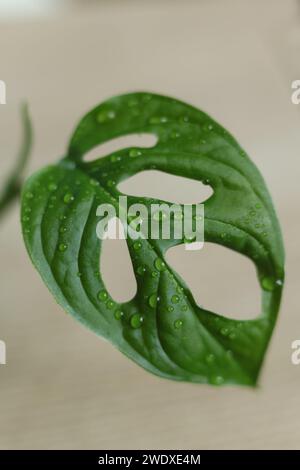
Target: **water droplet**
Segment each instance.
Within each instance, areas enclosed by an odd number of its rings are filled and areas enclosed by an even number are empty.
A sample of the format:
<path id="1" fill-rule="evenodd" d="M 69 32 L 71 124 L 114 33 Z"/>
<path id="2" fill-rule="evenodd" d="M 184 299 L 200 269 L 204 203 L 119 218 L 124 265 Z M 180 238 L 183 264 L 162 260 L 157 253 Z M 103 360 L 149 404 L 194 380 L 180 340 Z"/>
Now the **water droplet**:
<path id="1" fill-rule="evenodd" d="M 159 271 L 164 271 L 166 270 L 166 266 L 164 261 L 160 258 L 156 258 L 155 262 L 154 263 L 155 268 Z"/>
<path id="2" fill-rule="evenodd" d="M 168 121 L 167 117 L 165 117 L 165 116 L 159 117 L 154 116 L 150 118 L 149 123 L 152 124 L 157 124 L 164 123 Z"/>
<path id="3" fill-rule="evenodd" d="M 213 363 L 215 359 L 215 358 L 214 354 L 211 353 L 207 355 L 205 359 L 208 364 Z"/>
<path id="4" fill-rule="evenodd" d="M 107 290 L 102 289 L 104 290 L 99 291 L 99 292 L 97 296 L 100 301 L 104 301 L 107 300 L 108 296 L 108 295 L 106 291 Z"/>
<path id="5" fill-rule="evenodd" d="M 81 277 L 82 275 L 82 273 L 78 271 L 77 273 L 77 277 Z"/>
<path id="6" fill-rule="evenodd" d="M 27 216 L 23 216 L 22 220 L 24 221 L 22 222 L 27 222 L 31 219 Z"/>
<path id="7" fill-rule="evenodd" d="M 223 240 L 226 236 L 226 233 L 224 232 L 222 234 L 221 232 L 221 237 Z"/>
<path id="8" fill-rule="evenodd" d="M 178 138 L 180 137 L 180 133 L 176 131 L 172 131 L 170 135 L 171 138 L 174 139 Z"/>
<path id="9" fill-rule="evenodd" d="M 154 293 L 150 295 L 148 299 L 148 303 L 151 308 L 155 308 L 157 304 L 157 302 L 159 299 L 159 298 L 156 293 Z"/>
<path id="10" fill-rule="evenodd" d="M 276 281 L 276 285 L 281 286 L 283 285 L 283 281 L 281 279 L 277 279 Z"/>
<path id="11" fill-rule="evenodd" d="M 27 199 L 32 199 L 34 196 L 32 192 L 27 192 L 25 196 Z"/>
<path id="12" fill-rule="evenodd" d="M 207 127 L 207 128 L 209 131 L 213 130 L 213 125 L 211 124 L 210 123 Z"/>
<path id="13" fill-rule="evenodd" d="M 61 220 L 66 220 L 67 216 L 65 215 L 61 215 L 59 216 L 59 220 L 63 221 Z"/>
<path id="14" fill-rule="evenodd" d="M 174 326 L 177 330 L 178 329 L 182 327 L 183 323 L 184 322 L 180 319 L 177 319 L 176 321 L 175 319 Z"/>
<path id="15" fill-rule="evenodd" d="M 158 272 L 156 271 L 152 271 L 151 276 L 154 278 L 158 277 Z"/>
<path id="16" fill-rule="evenodd" d="M 181 308 L 182 311 L 187 311 L 188 309 L 187 305 L 183 305 Z"/>
<path id="17" fill-rule="evenodd" d="M 137 268 L 137 272 L 140 276 L 145 275 L 143 274 L 147 271 L 146 270 L 145 266 L 140 266 Z"/>
<path id="18" fill-rule="evenodd" d="M 134 241 L 133 247 L 135 251 L 136 251 L 140 250 L 142 246 L 141 242 L 137 241 L 135 243 Z"/>
<path id="19" fill-rule="evenodd" d="M 93 186 L 99 186 L 99 182 L 96 180 L 92 178 L 90 180 L 90 184 Z"/>
<path id="20" fill-rule="evenodd" d="M 72 203 L 70 202 L 74 201 L 74 197 L 73 194 L 68 192 L 68 193 L 65 194 L 63 200 L 64 203 L 67 204 Z"/>
<path id="21" fill-rule="evenodd" d="M 59 251 L 62 252 L 63 252 L 67 250 L 67 245 L 64 243 L 60 243 L 58 246 Z"/>
<path id="22" fill-rule="evenodd" d="M 263 278 L 262 279 L 261 284 L 263 289 L 267 291 L 273 291 L 275 287 L 275 280 L 271 277 L 267 276 Z"/>
<path id="23" fill-rule="evenodd" d="M 121 157 L 116 155 L 112 155 L 110 158 L 110 160 L 113 164 L 114 163 L 121 160 Z"/>
<path id="24" fill-rule="evenodd" d="M 100 123 L 104 123 L 115 118 L 116 115 L 114 111 L 112 110 L 103 110 L 99 112 L 97 116 L 97 121 Z"/>
<path id="25" fill-rule="evenodd" d="M 232 340 L 236 338 L 236 334 L 233 332 L 232 331 L 229 335 L 229 339 L 233 339 Z"/>
<path id="26" fill-rule="evenodd" d="M 111 300 L 108 300 L 106 304 L 107 309 L 111 310 L 115 306 L 115 302 Z"/>
<path id="27" fill-rule="evenodd" d="M 171 298 L 172 303 L 176 304 L 180 301 L 180 297 L 179 296 L 175 294 L 175 296 L 174 294 Z"/>
<path id="28" fill-rule="evenodd" d="M 262 204 L 256 203 L 255 206 L 257 209 L 261 209 L 262 206 L 260 205 Z"/>
<path id="29" fill-rule="evenodd" d="M 50 183 L 48 186 L 48 190 L 51 191 L 53 191 L 57 190 L 57 185 L 54 183 Z"/>
<path id="30" fill-rule="evenodd" d="M 143 317 L 138 313 L 136 313 L 132 315 L 130 319 L 130 323 L 131 327 L 135 329 L 140 328 L 143 322 Z"/>
<path id="31" fill-rule="evenodd" d="M 220 332 L 223 336 L 227 336 L 229 331 L 228 332 L 228 328 L 224 327 L 222 328 L 221 328 Z"/>
<path id="32" fill-rule="evenodd" d="M 107 181 L 107 185 L 108 187 L 112 187 L 116 184 L 115 181 L 110 179 L 110 180 Z"/>
<path id="33" fill-rule="evenodd" d="M 142 155 L 142 152 L 138 149 L 133 148 L 133 150 L 132 148 L 129 152 L 129 157 L 133 158 Z"/>
<path id="34" fill-rule="evenodd" d="M 211 383 L 215 385 L 220 385 L 224 383 L 224 378 L 221 376 L 215 376 L 211 378 Z"/>
<path id="35" fill-rule="evenodd" d="M 61 228 L 60 226 L 59 232 L 61 233 L 65 233 L 67 230 L 67 228 L 63 226 Z"/>
<path id="36" fill-rule="evenodd" d="M 123 316 L 124 314 L 122 310 L 118 309 L 117 309 L 114 314 L 114 316 L 116 320 L 120 320 Z"/>
<path id="37" fill-rule="evenodd" d="M 173 312 L 174 311 L 174 307 L 172 306 L 168 306 L 167 309 L 168 312 Z"/>

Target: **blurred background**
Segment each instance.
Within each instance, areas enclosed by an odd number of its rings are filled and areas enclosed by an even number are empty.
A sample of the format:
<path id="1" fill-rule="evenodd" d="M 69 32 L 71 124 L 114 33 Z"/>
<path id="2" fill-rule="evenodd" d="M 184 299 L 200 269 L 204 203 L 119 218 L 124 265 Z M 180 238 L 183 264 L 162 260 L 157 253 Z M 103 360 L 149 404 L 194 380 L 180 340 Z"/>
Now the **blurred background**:
<path id="1" fill-rule="evenodd" d="M 260 379 L 260 385 L 256 390 L 234 387 L 219 388 L 166 381 L 147 373 L 64 313 L 54 300 L 31 265 L 21 238 L 18 203 L 0 221 L 0 338 L 7 343 L 7 365 L 0 365 L 0 449 L 90 449 L 164 448 L 177 449 L 300 448 L 300 367 L 291 364 L 291 341 L 300 338 L 299 302 L 299 201 L 300 107 L 291 103 L 291 82 L 300 78 L 300 4 L 295 0 L 184 0 L 112 0 L 108 1 L 0 0 L 0 80 L 6 81 L 7 105 L 0 105 L 0 165 L 2 182 L 12 166 L 21 136 L 19 105 L 25 99 L 29 104 L 35 135 L 35 143 L 27 174 L 63 156 L 72 129 L 83 114 L 98 103 L 115 94 L 138 90 L 145 90 L 177 97 L 206 111 L 233 133 L 262 172 L 272 195 L 282 226 L 287 254 L 287 279 L 282 308 Z M 206 244 L 201 252 L 188 252 L 178 248 L 169 254 L 170 261 L 186 280 L 199 303 L 220 313 L 240 318 L 255 317 L 259 312 L 259 289 L 253 266 L 248 260 L 216 245 Z M 157 185 L 145 174 L 123 188 L 142 194 L 160 195 L 159 188 L 164 187 L 164 197 L 171 200 L 184 197 L 195 203 L 198 188 L 185 181 L 178 182 L 175 177 L 155 176 Z M 103 266 L 108 285 L 117 286 L 116 296 L 134 290 L 123 248 L 114 242 L 107 242 Z"/>

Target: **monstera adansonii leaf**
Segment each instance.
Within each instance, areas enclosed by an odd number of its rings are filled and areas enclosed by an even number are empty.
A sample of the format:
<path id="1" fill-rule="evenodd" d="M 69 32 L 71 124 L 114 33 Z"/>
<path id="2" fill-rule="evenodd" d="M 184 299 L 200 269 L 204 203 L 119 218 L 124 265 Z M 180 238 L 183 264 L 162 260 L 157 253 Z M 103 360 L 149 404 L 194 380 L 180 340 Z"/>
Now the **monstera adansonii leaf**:
<path id="1" fill-rule="evenodd" d="M 22 195 L 22 225 L 25 242 L 30 258 L 57 301 L 64 309 L 97 334 L 107 339 L 126 355 L 148 371 L 165 378 L 199 383 L 255 385 L 278 313 L 283 283 L 284 253 L 280 229 L 270 197 L 262 177 L 245 152 L 228 132 L 203 112 L 189 105 L 171 98 L 148 93 L 133 93 L 114 97 L 96 107 L 81 120 L 71 139 L 66 156 L 57 163 L 40 170 L 27 180 Z M 110 203 L 118 210 L 119 182 L 141 171 L 153 169 L 204 182 L 213 188 L 213 194 L 205 203 L 205 240 L 225 246 L 250 258 L 256 266 L 262 294 L 262 306 L 255 319 L 242 321 L 227 318 L 198 306 L 183 280 L 170 267 L 165 259 L 166 250 L 186 240 L 141 239 L 138 243 L 129 237 L 127 242 L 137 283 L 137 293 L 131 301 L 119 304 L 112 299 L 106 289 L 99 268 L 101 253 L 101 242 L 96 234 L 97 218 L 96 211 L 99 204 Z M 138 133 L 148 133 L 157 136 L 157 144 L 150 148 L 125 148 L 105 157 L 89 162 L 83 159 L 84 155 L 99 144 L 118 137 Z M 129 203 L 142 202 L 147 206 L 155 201 L 142 196 L 138 198 L 129 195 Z"/>

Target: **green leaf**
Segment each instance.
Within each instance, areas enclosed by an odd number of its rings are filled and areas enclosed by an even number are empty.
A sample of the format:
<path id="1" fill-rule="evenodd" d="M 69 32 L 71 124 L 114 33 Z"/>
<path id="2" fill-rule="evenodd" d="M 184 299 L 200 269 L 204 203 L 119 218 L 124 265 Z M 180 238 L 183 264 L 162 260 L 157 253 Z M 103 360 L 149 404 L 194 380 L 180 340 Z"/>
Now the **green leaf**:
<path id="1" fill-rule="evenodd" d="M 68 312 L 96 333 L 109 340 L 121 351 L 147 370 L 165 378 L 218 385 L 225 384 L 255 385 L 276 319 L 282 294 L 284 254 L 280 230 L 271 199 L 261 175 L 242 149 L 228 132 L 203 112 L 177 100 L 148 93 L 134 93 L 115 97 L 96 107 L 81 120 L 72 137 L 66 157 L 57 164 L 39 171 L 27 181 L 22 198 L 22 223 L 25 243 L 33 263 L 60 305 Z M 248 257 L 255 263 L 262 290 L 262 308 L 255 320 L 239 321 L 227 318 L 199 307 L 185 284 L 164 260 L 167 249 L 185 241 L 142 239 L 138 245 L 131 238 L 127 240 L 138 287 L 136 296 L 129 302 L 121 304 L 114 302 L 107 292 L 99 270 L 101 242 L 96 236 L 96 208 L 101 203 L 110 203 L 117 209 L 119 192 L 116 186 L 123 180 L 141 171 L 155 168 L 161 171 L 202 181 L 212 186 L 214 193 L 205 203 L 205 240 L 228 247 Z M 134 133 L 150 133 L 157 136 L 159 142 L 152 148 L 126 148 L 93 162 L 84 162 L 83 155 L 96 146 L 113 138 Z M 129 196 L 129 204 L 141 201 L 149 207 L 153 199 Z M 153 271 L 157 271 L 157 276 L 152 276 Z"/>
<path id="2" fill-rule="evenodd" d="M 19 195 L 21 191 L 22 181 L 23 177 L 23 173 L 29 157 L 32 144 L 32 128 L 28 111 L 27 105 L 25 103 L 21 108 L 21 116 L 23 131 L 22 141 L 15 165 L 11 172 L 12 173 L 8 176 L 0 195 L 0 217 L 2 216 L 8 207 Z"/>

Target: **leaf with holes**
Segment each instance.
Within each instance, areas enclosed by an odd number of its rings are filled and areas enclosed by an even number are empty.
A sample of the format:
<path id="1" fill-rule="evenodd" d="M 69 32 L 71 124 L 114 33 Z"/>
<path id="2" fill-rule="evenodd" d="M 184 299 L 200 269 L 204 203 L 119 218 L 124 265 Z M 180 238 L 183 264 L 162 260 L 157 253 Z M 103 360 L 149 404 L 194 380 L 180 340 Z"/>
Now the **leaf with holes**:
<path id="1" fill-rule="evenodd" d="M 280 229 L 269 193 L 259 172 L 232 136 L 223 128 L 203 112 L 175 99 L 147 93 L 135 93 L 115 97 L 99 105 L 81 120 L 71 139 L 66 157 L 54 165 L 46 167 L 32 176 L 25 185 L 22 197 L 22 228 L 27 249 L 33 263 L 60 305 L 82 323 L 111 342 L 121 351 L 147 370 L 166 378 L 201 383 L 255 385 L 276 320 L 282 291 L 284 255 Z M 129 237 L 127 242 L 138 286 L 136 297 L 126 303 L 118 304 L 109 296 L 99 271 L 99 257 L 101 253 L 101 242 L 96 235 L 97 218 L 95 212 L 100 203 L 109 203 L 118 211 L 118 183 L 139 171 L 154 169 L 205 182 L 213 188 L 213 194 L 205 203 L 205 239 L 232 249 L 248 257 L 255 263 L 262 291 L 262 308 L 255 320 L 239 321 L 227 318 L 199 307 L 185 284 L 165 261 L 165 251 L 185 240 L 141 239 L 138 243 Z M 147 133 L 157 136 L 157 143 L 151 148 L 125 148 L 89 163 L 83 160 L 84 155 L 98 145 L 112 139 L 136 133 Z M 129 204 L 142 201 L 148 208 L 154 199 L 129 196 Z"/>

